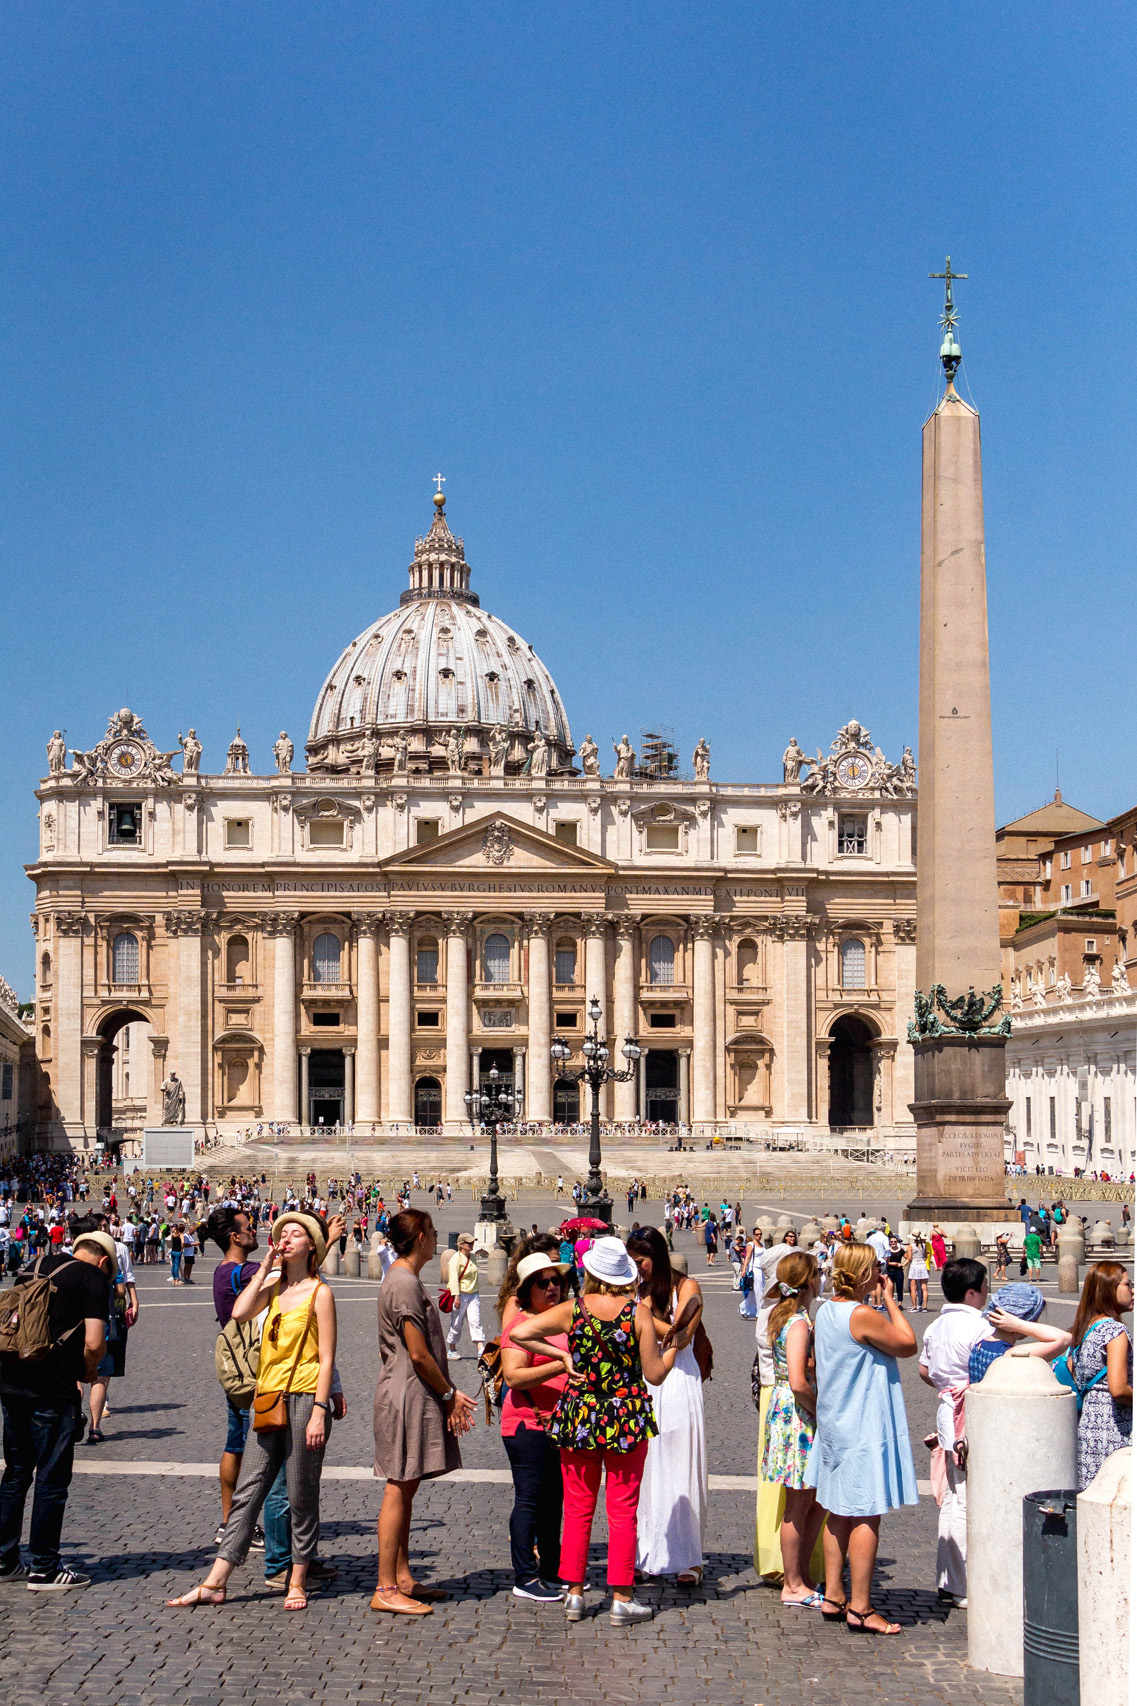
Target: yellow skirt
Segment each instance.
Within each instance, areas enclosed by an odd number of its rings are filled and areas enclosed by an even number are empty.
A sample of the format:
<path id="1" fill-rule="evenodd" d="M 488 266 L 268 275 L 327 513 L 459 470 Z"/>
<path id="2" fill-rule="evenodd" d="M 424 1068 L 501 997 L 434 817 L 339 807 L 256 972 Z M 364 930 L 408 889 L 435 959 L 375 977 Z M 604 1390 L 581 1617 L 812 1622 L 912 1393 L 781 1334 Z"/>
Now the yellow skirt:
<path id="1" fill-rule="evenodd" d="M 785 1489 L 780 1484 L 763 1480 L 761 1472 L 764 1449 L 767 1412 L 772 1393 L 772 1387 L 762 1386 L 760 1396 L 758 1448 L 758 1479 L 754 1557 L 754 1566 L 760 1576 L 781 1580 L 783 1573 L 780 1533 L 785 1507 Z M 810 1573 L 814 1581 L 824 1582 L 823 1529 L 816 1543 L 810 1563 Z"/>

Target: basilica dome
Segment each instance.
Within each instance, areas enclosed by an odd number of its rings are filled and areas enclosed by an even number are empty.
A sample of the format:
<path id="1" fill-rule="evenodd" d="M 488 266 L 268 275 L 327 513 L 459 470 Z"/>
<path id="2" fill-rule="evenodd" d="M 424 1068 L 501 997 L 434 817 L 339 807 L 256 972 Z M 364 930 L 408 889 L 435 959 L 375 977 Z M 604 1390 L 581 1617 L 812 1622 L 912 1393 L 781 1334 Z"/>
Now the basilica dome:
<path id="1" fill-rule="evenodd" d="M 468 774 L 517 774 L 528 766 L 535 774 L 570 769 L 574 750 L 567 718 L 554 682 L 532 647 L 498 618 L 482 610 L 477 595 L 471 592 L 463 542 L 450 533 L 442 493 L 435 497 L 435 516 L 426 537 L 416 540 L 409 585 L 397 610 L 379 619 L 347 647 L 326 680 L 315 705 L 306 749 L 310 771 L 339 773 L 461 771 Z"/>

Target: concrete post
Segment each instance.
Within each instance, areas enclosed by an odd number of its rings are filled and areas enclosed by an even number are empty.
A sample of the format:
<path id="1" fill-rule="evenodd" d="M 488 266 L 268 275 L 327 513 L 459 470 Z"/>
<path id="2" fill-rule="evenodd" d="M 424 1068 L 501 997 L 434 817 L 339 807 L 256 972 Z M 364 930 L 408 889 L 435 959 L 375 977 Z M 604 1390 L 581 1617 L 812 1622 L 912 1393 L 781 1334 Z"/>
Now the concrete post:
<path id="1" fill-rule="evenodd" d="M 1060 1294 L 1078 1295 L 1081 1289 L 1080 1268 L 1084 1258 L 1084 1243 L 1081 1236 L 1063 1227 L 1059 1232 L 1057 1241 L 1058 1257 L 1058 1289 Z"/>
<path id="2" fill-rule="evenodd" d="M 812 1250 L 821 1237 L 821 1228 L 815 1220 L 809 1220 L 802 1226 L 799 1238 L 799 1243 L 803 1249 Z"/>
<path id="3" fill-rule="evenodd" d="M 338 1240 L 329 1247 L 321 1268 L 322 1273 L 327 1277 L 336 1277 L 340 1271 L 340 1257 Z"/>
<path id="4" fill-rule="evenodd" d="M 1079 1654 L 1081 1700 L 1088 1706 L 1128 1706 L 1130 1695 L 1130 1625 L 1132 1537 L 1132 1448 L 1124 1448 L 1112 1454 L 1077 1500 Z"/>
<path id="5" fill-rule="evenodd" d="M 361 1273 L 361 1264 L 360 1247 L 353 1238 L 349 1238 L 347 1249 L 344 1258 L 344 1271 L 347 1277 L 359 1278 Z"/>
<path id="6" fill-rule="evenodd" d="M 381 1281 L 383 1277 L 383 1269 L 379 1249 L 379 1232 L 373 1232 L 367 1258 L 367 1276 L 369 1280 Z"/>
<path id="7" fill-rule="evenodd" d="M 1073 1393 L 1061 1385 L 1047 1363 L 1020 1346 L 1000 1357 L 966 1396 L 966 1431 L 969 1444 L 967 1505 L 968 1655 L 971 1668 L 1012 1676 L 1023 1676 L 1023 1631 L 1022 1498 L 1040 1489 L 1076 1486 L 1076 1405 Z"/>
<path id="8" fill-rule="evenodd" d="M 972 1225 L 964 1223 L 956 1229 L 953 1246 L 954 1258 L 966 1258 L 979 1259 L 981 1252 L 981 1241 L 977 1229 Z"/>

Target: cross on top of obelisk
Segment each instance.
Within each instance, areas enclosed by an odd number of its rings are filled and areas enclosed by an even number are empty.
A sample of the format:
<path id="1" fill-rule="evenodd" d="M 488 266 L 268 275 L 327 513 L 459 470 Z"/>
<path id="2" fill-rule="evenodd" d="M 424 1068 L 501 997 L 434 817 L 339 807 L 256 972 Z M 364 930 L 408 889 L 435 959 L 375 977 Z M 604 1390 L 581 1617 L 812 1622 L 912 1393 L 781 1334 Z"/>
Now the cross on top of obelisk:
<path id="1" fill-rule="evenodd" d="M 966 280 L 969 275 L 953 271 L 950 256 L 946 256 L 945 272 L 928 274 L 930 279 L 941 279 L 945 281 L 945 303 L 940 322 L 944 335 L 940 351 L 940 358 L 943 364 L 950 391 L 953 387 L 954 376 L 962 358 L 962 352 L 956 336 L 958 318 L 954 302 L 952 288 L 953 281 Z"/>

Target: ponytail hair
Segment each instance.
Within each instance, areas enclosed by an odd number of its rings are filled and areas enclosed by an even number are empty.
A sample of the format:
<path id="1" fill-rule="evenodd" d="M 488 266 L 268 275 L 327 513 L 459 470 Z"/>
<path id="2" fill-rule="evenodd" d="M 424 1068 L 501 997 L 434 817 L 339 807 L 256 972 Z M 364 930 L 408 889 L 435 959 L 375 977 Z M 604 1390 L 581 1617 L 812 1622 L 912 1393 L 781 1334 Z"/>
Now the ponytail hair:
<path id="1" fill-rule="evenodd" d="M 764 1301 L 774 1303 L 767 1325 L 767 1340 L 771 1350 L 782 1329 L 794 1314 L 808 1310 L 810 1288 L 817 1272 L 817 1264 L 812 1254 L 804 1251 L 794 1251 L 781 1258 L 776 1268 L 776 1281 L 765 1294 Z"/>

